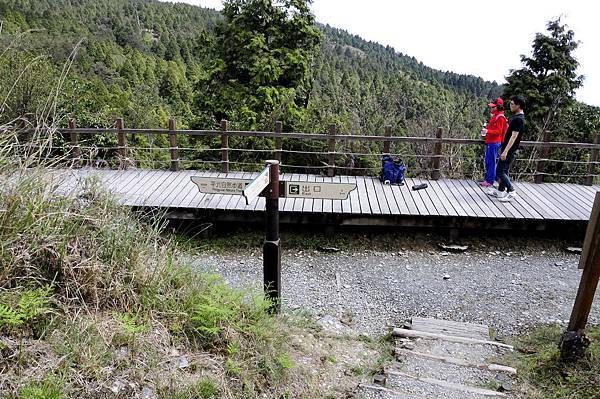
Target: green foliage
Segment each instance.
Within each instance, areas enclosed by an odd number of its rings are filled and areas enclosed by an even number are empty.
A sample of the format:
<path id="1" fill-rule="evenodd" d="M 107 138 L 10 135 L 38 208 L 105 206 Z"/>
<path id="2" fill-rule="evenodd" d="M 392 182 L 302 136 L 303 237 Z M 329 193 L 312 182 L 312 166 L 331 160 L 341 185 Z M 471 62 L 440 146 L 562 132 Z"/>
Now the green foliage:
<path id="1" fill-rule="evenodd" d="M 565 363 L 560 361 L 560 354 L 558 343 L 563 330 L 557 326 L 547 326 L 536 328 L 531 334 L 519 338 L 516 345 L 519 350 L 512 355 L 512 361 L 519 371 L 520 390 L 524 397 L 533 398 L 597 398 L 600 381 L 600 328 L 591 326 L 586 330 L 586 334 L 591 338 L 592 343 L 588 350 L 587 357 L 574 363 Z"/>
<path id="2" fill-rule="evenodd" d="M 52 291 L 50 286 L 27 290 L 20 292 L 4 291 L 0 291 L 0 332 L 17 328 L 30 323 L 37 317 L 47 314 L 50 310 L 49 304 Z M 11 299 L 16 296 L 16 305 L 10 305 Z"/>
<path id="3" fill-rule="evenodd" d="M 576 74 L 576 70 L 579 64 L 572 54 L 578 45 L 574 38 L 574 32 L 561 23 L 560 19 L 548 21 L 547 28 L 549 35 L 537 33 L 532 46 L 532 57 L 522 56 L 520 61 L 524 64 L 523 68 L 511 72 L 507 79 L 504 95 L 508 98 L 514 95 L 523 95 L 526 99 L 526 110 L 530 134 L 539 136 L 544 130 L 554 130 L 561 123 L 561 114 L 573 105 L 575 90 L 582 85 L 583 77 Z"/>
<path id="4" fill-rule="evenodd" d="M 25 386 L 19 389 L 18 398 L 21 399 L 62 399 L 63 381 L 59 378 L 50 374 L 45 380 L 29 383 Z"/>

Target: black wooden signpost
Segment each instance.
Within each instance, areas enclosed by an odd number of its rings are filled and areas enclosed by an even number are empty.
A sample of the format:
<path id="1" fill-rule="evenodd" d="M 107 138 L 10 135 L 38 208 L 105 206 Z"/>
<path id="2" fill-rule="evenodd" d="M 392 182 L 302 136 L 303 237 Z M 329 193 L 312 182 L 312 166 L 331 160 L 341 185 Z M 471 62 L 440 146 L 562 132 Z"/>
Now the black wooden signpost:
<path id="1" fill-rule="evenodd" d="M 356 183 L 332 183 L 280 181 L 279 176 L 279 160 L 268 160 L 264 169 L 254 180 L 238 179 L 233 178 L 191 177 L 192 181 L 196 184 L 201 192 L 213 194 L 243 195 L 248 204 L 259 196 L 265 196 L 265 239 L 263 245 L 263 279 L 265 296 L 273 303 L 269 311 L 278 313 L 280 309 L 281 295 L 281 243 L 279 235 L 279 197 L 294 197 L 320 199 L 332 199 L 343 200 L 347 198 L 350 192 L 356 188 Z"/>
<path id="2" fill-rule="evenodd" d="M 559 344 L 561 351 L 561 358 L 568 360 L 573 360 L 583 356 L 590 340 L 585 336 L 584 331 L 592 305 L 600 277 L 600 192 L 597 192 L 587 229 L 579 265 L 583 272 L 567 330 L 563 335 Z"/>

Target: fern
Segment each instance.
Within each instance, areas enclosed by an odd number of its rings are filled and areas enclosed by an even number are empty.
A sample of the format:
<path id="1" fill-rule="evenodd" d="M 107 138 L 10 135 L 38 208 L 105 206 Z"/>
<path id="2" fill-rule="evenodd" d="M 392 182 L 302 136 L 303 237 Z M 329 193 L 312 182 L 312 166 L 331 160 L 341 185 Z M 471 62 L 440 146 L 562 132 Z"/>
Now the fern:
<path id="1" fill-rule="evenodd" d="M 14 327 L 20 325 L 23 321 L 22 314 L 12 308 L 4 304 L 0 304 L 0 331 L 7 327 Z"/>
<path id="2" fill-rule="evenodd" d="M 48 305 L 51 292 L 51 286 L 31 290 L 27 290 L 20 294 L 16 307 L 4 303 L 0 303 L 0 332 L 6 328 L 12 328 L 17 327 L 29 322 L 36 317 L 49 311 Z"/>

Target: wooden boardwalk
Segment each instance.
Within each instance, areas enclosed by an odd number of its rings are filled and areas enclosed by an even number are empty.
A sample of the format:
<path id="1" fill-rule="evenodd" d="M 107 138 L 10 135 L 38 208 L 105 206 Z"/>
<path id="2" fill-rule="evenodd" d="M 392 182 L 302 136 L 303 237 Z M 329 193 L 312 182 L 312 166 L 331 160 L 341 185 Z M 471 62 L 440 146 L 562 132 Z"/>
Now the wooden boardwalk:
<path id="1" fill-rule="evenodd" d="M 463 227 L 466 221 L 480 220 L 479 226 L 492 225 L 501 219 L 510 228 L 510 221 L 547 222 L 586 222 L 589 218 L 596 191 L 600 191 L 600 186 L 590 186 L 556 183 L 537 184 L 516 182 L 515 186 L 519 197 L 510 203 L 502 203 L 486 194 L 486 189 L 481 188 L 476 182 L 467 180 L 432 180 L 409 178 L 404 186 L 383 185 L 374 177 L 348 176 L 327 177 L 303 174 L 282 174 L 281 180 L 312 182 L 345 182 L 358 184 L 347 200 L 331 200 L 292 198 L 281 198 L 279 206 L 282 216 L 289 215 L 289 221 L 318 222 L 319 218 L 344 224 L 438 225 Z M 192 171 L 138 170 L 71 169 L 61 171 L 63 189 L 68 189 L 87 177 L 95 176 L 116 196 L 118 203 L 129 206 L 165 208 L 184 217 L 202 211 L 221 212 L 224 219 L 235 220 L 246 220 L 250 212 L 259 213 L 264 210 L 264 197 L 246 205 L 243 196 L 238 196 L 200 193 L 196 185 L 191 182 L 190 176 L 221 177 L 253 179 L 258 173 L 242 172 L 223 173 Z M 412 185 L 428 182 L 428 189 L 411 191 Z"/>

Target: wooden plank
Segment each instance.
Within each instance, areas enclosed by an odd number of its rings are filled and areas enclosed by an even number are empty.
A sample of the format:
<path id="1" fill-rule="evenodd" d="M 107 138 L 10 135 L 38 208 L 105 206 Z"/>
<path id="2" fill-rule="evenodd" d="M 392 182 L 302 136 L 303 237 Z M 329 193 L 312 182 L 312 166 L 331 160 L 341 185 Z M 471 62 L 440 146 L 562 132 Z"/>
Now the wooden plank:
<path id="1" fill-rule="evenodd" d="M 458 215 L 462 217 L 466 217 L 469 216 L 469 212 L 461 205 L 461 201 L 459 197 L 455 196 L 453 192 L 453 186 L 449 185 L 449 181 L 446 179 L 442 180 L 435 181 L 440 185 L 441 190 L 451 203 Z"/>
<path id="2" fill-rule="evenodd" d="M 333 200 L 332 205 L 334 214 L 335 213 L 343 213 L 342 201 L 340 200 Z M 341 183 L 341 178 L 338 174 L 337 176 L 331 177 L 333 182 Z"/>
<path id="3" fill-rule="evenodd" d="M 117 203 L 123 204 L 129 200 L 132 191 L 134 191 L 140 187 L 140 182 L 152 171 L 144 170 L 137 170 L 129 176 L 124 178 L 126 179 L 123 184 L 118 186 L 115 184 L 114 192 L 117 197 L 118 195 Z"/>
<path id="4" fill-rule="evenodd" d="M 422 196 L 427 195 L 430 201 L 436 209 L 438 215 L 443 216 L 448 216 L 449 214 L 444 204 L 441 200 L 435 188 L 431 183 L 436 180 L 419 179 L 419 182 L 428 184 L 428 189 L 420 190 Z"/>
<path id="5" fill-rule="evenodd" d="M 171 208 L 174 204 L 179 205 L 182 201 L 184 195 L 194 190 L 198 191 L 197 187 L 191 180 L 191 176 L 197 176 L 197 172 L 182 170 L 177 172 L 177 177 L 173 180 L 171 184 L 165 188 L 167 194 L 163 198 L 162 202 L 159 206 L 166 208 Z"/>
<path id="6" fill-rule="evenodd" d="M 403 196 L 401 190 L 401 186 L 393 185 L 389 185 L 389 191 L 390 195 L 395 202 L 398 210 L 398 214 L 403 215 L 409 215 L 410 211 L 408 205 Z"/>
<path id="7" fill-rule="evenodd" d="M 411 322 L 411 330 L 442 334 L 484 340 L 490 339 L 489 328 L 487 325 L 476 324 L 464 322 L 459 322 L 429 318 L 412 317 Z"/>
<path id="8" fill-rule="evenodd" d="M 419 209 L 418 209 L 417 205 L 412 197 L 408 181 L 405 181 L 405 184 L 402 186 L 396 186 L 397 192 L 402 196 L 402 200 L 408 209 L 408 215 L 420 215 Z"/>
<path id="9" fill-rule="evenodd" d="M 367 178 L 373 186 L 381 212 L 381 214 L 388 215 L 390 214 L 390 207 L 387 201 L 387 199 L 383 190 L 383 185 L 378 179 L 370 177 L 372 178 Z"/>
<path id="10" fill-rule="evenodd" d="M 345 214 L 351 214 L 352 212 L 350 196 L 349 194 L 347 200 L 342 200 L 341 202 L 342 208 L 342 212 Z M 340 181 L 344 183 L 351 183 L 347 175 L 342 175 L 344 176 L 340 176 Z"/>
<path id="11" fill-rule="evenodd" d="M 438 386 L 443 388 L 465 393 L 465 394 L 478 395 L 482 397 L 499 398 L 505 398 L 508 396 L 502 392 L 494 391 L 488 389 L 469 386 L 436 379 L 427 377 L 423 377 L 403 372 L 387 369 L 385 369 L 385 373 L 406 379 L 419 381 L 426 384 Z"/>
<path id="12" fill-rule="evenodd" d="M 437 340 L 470 344 L 478 344 L 494 346 L 514 350 L 513 346 L 495 341 L 484 340 L 465 337 L 461 337 L 443 334 L 432 333 L 398 328 L 394 328 L 392 332 L 392 336 L 397 336 L 409 338 L 419 338 Z"/>
<path id="13" fill-rule="evenodd" d="M 564 195 L 556 192 L 551 187 L 544 184 L 537 184 L 536 188 L 539 193 L 547 198 L 551 201 L 557 206 L 561 209 L 573 220 L 588 220 L 585 216 L 584 212 L 580 211 L 579 207 L 574 203 L 570 203 L 566 199 Z"/>
<path id="14" fill-rule="evenodd" d="M 333 200 L 329 199 L 325 199 L 327 200 L 323 200 L 323 212 L 325 213 L 329 213 L 333 212 Z M 330 182 L 332 181 L 331 177 L 323 176 L 321 178 L 323 182 Z"/>
<path id="15" fill-rule="evenodd" d="M 448 190 L 454 197 L 456 201 L 453 205 L 459 205 L 465 212 L 467 216 L 472 217 L 477 217 L 478 213 L 474 210 L 474 206 L 471 206 L 471 201 L 470 196 L 466 196 L 466 193 L 465 193 L 455 185 L 453 180 L 445 180 L 443 181 L 448 189 Z"/>
<path id="16" fill-rule="evenodd" d="M 294 209 L 295 202 L 296 198 L 287 198 L 284 205 L 284 211 L 289 212 L 293 211 Z M 289 181 L 299 181 L 299 175 L 294 173 L 288 175 Z"/>
<path id="17" fill-rule="evenodd" d="M 349 183 L 354 183 L 358 186 L 354 190 L 350 192 L 350 194 L 349 199 L 350 197 L 351 213 L 354 214 L 361 214 L 361 207 L 359 193 L 359 188 L 357 180 L 355 176 L 348 176 L 346 177 Z"/>
<path id="18" fill-rule="evenodd" d="M 515 368 L 492 363 L 476 363 L 465 359 L 446 356 L 442 356 L 401 348 L 395 348 L 395 355 L 398 357 L 404 356 L 409 357 L 413 356 L 438 361 L 463 367 L 473 368 L 492 371 L 504 372 L 509 374 L 516 375 L 517 371 Z"/>
<path id="19" fill-rule="evenodd" d="M 304 207 L 304 203 L 305 199 L 303 198 L 295 198 L 294 208 L 293 211 L 296 212 L 302 212 L 302 211 Z M 298 176 L 298 181 L 302 182 L 307 181 L 308 176 L 305 174 L 301 174 L 299 175 Z"/>
<path id="20" fill-rule="evenodd" d="M 140 199 L 143 194 L 144 190 L 148 188 L 147 184 L 151 184 L 154 179 L 160 178 L 160 175 L 164 175 L 165 171 L 156 170 L 152 170 L 138 178 L 134 185 L 127 192 L 127 198 L 123 205 L 143 205 L 143 203 Z"/>
<path id="21" fill-rule="evenodd" d="M 510 207 L 502 206 L 496 202 L 498 202 L 498 198 L 493 198 L 486 194 L 476 182 L 472 181 L 460 180 L 459 183 L 471 194 L 471 198 L 475 198 L 480 208 L 486 210 L 487 217 L 504 218 L 520 218 L 521 214 L 515 211 L 511 212 L 515 207 Z"/>
<path id="22" fill-rule="evenodd" d="M 155 176 L 154 181 L 148 181 L 148 187 L 143 191 L 145 192 L 139 194 L 143 200 L 143 206 L 154 206 L 158 205 L 166 194 L 164 191 L 164 187 L 176 176 L 176 173 L 168 171 L 163 171 L 166 172 Z"/>
<path id="23" fill-rule="evenodd" d="M 372 214 L 382 214 L 381 209 L 377 198 L 372 180 L 373 179 L 363 176 L 361 178 L 365 184 L 366 190 L 367 195 Z"/>
<path id="24" fill-rule="evenodd" d="M 576 209 L 581 216 L 583 220 L 588 220 L 591 212 L 591 208 L 592 202 L 587 201 L 581 194 L 581 191 L 575 190 L 569 185 L 558 183 L 547 183 L 543 185 L 545 185 L 547 190 L 550 190 L 557 194 L 565 204 L 570 205 L 575 209 Z"/>
<path id="25" fill-rule="evenodd" d="M 521 185 L 521 183 L 516 183 L 515 188 L 517 191 L 517 198 L 510 202 L 506 203 L 498 201 L 498 205 L 503 205 L 506 207 L 507 204 L 512 204 L 517 211 L 521 213 L 522 217 L 528 219 L 541 219 L 543 218 L 539 212 L 537 211 L 537 207 L 531 205 L 529 201 L 525 200 L 519 196 L 519 188 Z M 507 209 L 511 209 L 508 206 Z"/>
<path id="26" fill-rule="evenodd" d="M 428 185 L 428 187 L 420 190 L 416 190 L 416 194 L 420 196 L 428 211 L 429 215 L 438 216 L 440 215 L 438 210 L 435 206 L 431 200 L 429 195 L 427 191 L 431 190 L 431 186 Z M 417 185 L 425 183 L 425 180 L 418 178 L 413 178 L 413 184 Z"/>
<path id="27" fill-rule="evenodd" d="M 416 184 L 413 179 L 407 178 L 406 181 L 406 190 L 402 190 L 404 195 L 410 195 L 415 204 L 420 215 L 429 215 L 429 213 L 417 189 L 417 191 L 412 190 L 411 187 Z"/>
<path id="28" fill-rule="evenodd" d="M 355 176 L 359 198 L 359 202 L 361 210 L 361 214 L 371 214 L 371 210 L 365 184 L 364 179 L 358 176 Z"/>
<path id="29" fill-rule="evenodd" d="M 568 220 L 571 218 L 564 211 L 560 209 L 551 201 L 539 192 L 535 187 L 536 185 L 528 183 L 520 183 L 519 186 L 520 191 L 516 193 L 519 195 L 522 191 L 527 195 L 530 200 L 534 202 L 534 204 L 530 203 L 533 206 L 542 207 L 546 210 L 550 211 L 555 215 L 554 219 L 564 220 Z"/>
<path id="30" fill-rule="evenodd" d="M 311 198 L 307 198 L 304 200 L 303 207 L 303 212 L 313 212 L 314 201 L 315 200 Z M 307 176 L 307 181 L 310 182 L 314 182 L 315 180 L 315 175 L 310 174 L 308 175 Z"/>
<path id="31" fill-rule="evenodd" d="M 381 187 L 382 187 L 382 191 L 389 208 L 390 214 L 395 215 L 399 215 L 403 212 L 401 212 L 396 200 L 392 189 L 392 185 L 388 185 L 382 184 Z"/>
<path id="32" fill-rule="evenodd" d="M 458 214 L 454 208 L 451 201 L 447 198 L 445 193 L 442 189 L 438 181 L 439 180 L 431 180 L 427 182 L 430 186 L 432 191 L 434 191 L 438 202 L 445 210 L 445 215 L 450 216 L 458 216 Z M 435 203 L 433 204 L 438 206 Z"/>
<path id="33" fill-rule="evenodd" d="M 313 212 L 318 213 L 322 213 L 323 211 L 323 204 L 324 200 L 322 199 L 314 199 L 313 202 Z M 314 181 L 319 182 L 323 182 L 323 180 L 322 176 L 314 176 Z"/>
<path id="34" fill-rule="evenodd" d="M 471 208 L 475 213 L 477 217 L 483 218 L 488 217 L 488 210 L 485 204 L 480 203 L 475 199 L 477 198 L 468 185 L 463 185 L 460 180 L 453 180 L 452 182 L 455 188 L 468 203 Z"/>

